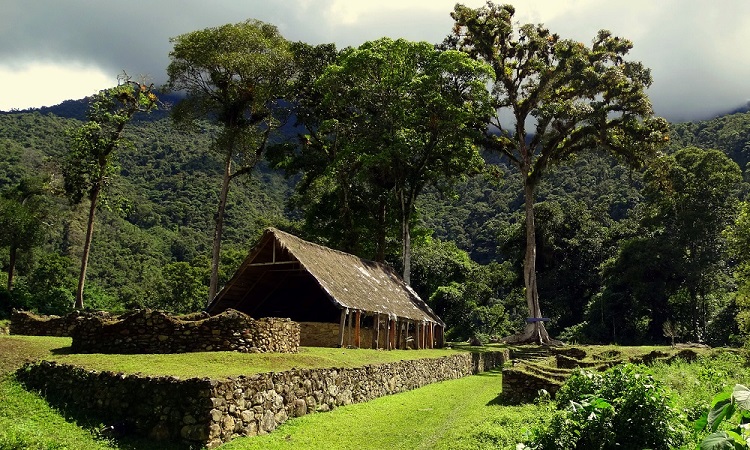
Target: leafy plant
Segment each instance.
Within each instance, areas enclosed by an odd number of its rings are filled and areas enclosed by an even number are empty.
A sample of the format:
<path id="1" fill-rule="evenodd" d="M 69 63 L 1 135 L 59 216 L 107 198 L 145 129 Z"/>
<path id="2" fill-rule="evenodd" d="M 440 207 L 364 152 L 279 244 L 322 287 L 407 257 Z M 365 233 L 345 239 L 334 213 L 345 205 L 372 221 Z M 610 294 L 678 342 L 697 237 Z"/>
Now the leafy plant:
<path id="1" fill-rule="evenodd" d="M 713 398 L 710 409 L 699 419 L 694 424 L 695 430 L 699 432 L 707 430 L 712 433 L 704 437 L 700 444 L 700 450 L 718 450 L 745 449 L 750 448 L 750 389 L 740 384 L 736 384 L 731 392 L 725 391 L 718 394 Z"/>
<path id="2" fill-rule="evenodd" d="M 668 391 L 649 374 L 643 372 L 642 368 L 628 364 L 614 367 L 603 374 L 584 370 L 576 372 L 557 393 L 558 410 L 549 423 L 533 431 L 530 441 L 518 447 L 529 449 L 571 449 L 575 448 L 626 449 L 665 449 L 677 447 L 684 443 L 687 434 L 683 418 L 672 405 Z"/>

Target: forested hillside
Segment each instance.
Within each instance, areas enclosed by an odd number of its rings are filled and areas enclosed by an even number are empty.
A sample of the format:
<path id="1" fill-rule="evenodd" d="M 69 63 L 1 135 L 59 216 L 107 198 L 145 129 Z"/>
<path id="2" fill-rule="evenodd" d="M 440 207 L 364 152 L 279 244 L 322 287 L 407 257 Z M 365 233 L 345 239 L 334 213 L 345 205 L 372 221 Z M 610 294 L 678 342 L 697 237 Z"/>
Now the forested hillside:
<path id="1" fill-rule="evenodd" d="M 663 253 L 679 244 L 660 241 L 667 233 L 700 231 L 683 229 L 673 230 L 655 208 L 664 207 L 659 191 L 648 193 L 642 172 L 628 169 L 607 156 L 588 156 L 552 170 L 540 188 L 537 209 L 540 294 L 555 333 L 577 340 L 653 342 L 663 336 L 662 324 L 667 320 L 701 328 L 701 334 L 682 331 L 689 338 L 722 342 L 737 339 L 734 319 L 739 310 L 733 293 L 743 280 L 732 277 L 744 255 L 720 252 L 688 273 L 678 256 Z M 87 307 L 117 309 L 146 306 L 185 311 L 201 308 L 207 281 L 211 231 L 221 167 L 211 148 L 212 128 L 207 125 L 194 133 L 177 129 L 165 118 L 137 121 L 127 134 L 134 145 L 120 155 L 118 180 L 102 214 L 92 252 L 87 297 Z M 418 202 L 414 286 L 454 327 L 454 337 L 474 333 L 499 334 L 510 331 L 524 317 L 520 277 L 523 236 L 519 180 L 496 156 L 486 153 L 487 167 L 483 173 L 466 179 L 449 192 L 428 191 Z M 4 290 L 3 303 L 61 313 L 71 308 L 86 207 L 71 208 L 61 194 L 59 164 L 69 142 L 65 132 L 80 124 L 78 120 L 34 111 L 0 115 L 0 191 L 12 190 L 27 178 L 47 177 L 43 243 L 19 255 L 16 286 L 12 301 Z M 287 206 L 295 182 L 264 165 L 230 193 L 225 239 L 224 278 L 228 276 L 264 227 L 273 225 L 299 232 L 298 214 Z M 721 150 L 744 167 L 750 147 L 750 113 L 739 113 L 700 123 L 674 124 L 669 154 L 689 146 Z M 711 282 L 697 287 L 706 317 L 692 317 L 686 305 L 691 303 L 686 280 L 701 271 L 712 273 Z M 744 198 L 746 188 L 738 182 L 734 198 Z M 4 271 L 8 263 L 6 250 L 2 255 Z"/>
<path id="2" fill-rule="evenodd" d="M 161 119 L 137 121 L 127 132 L 127 139 L 134 144 L 120 154 L 119 171 L 104 209 L 97 218 L 99 223 L 92 250 L 89 277 L 90 283 L 88 307 L 124 308 L 145 305 L 180 310 L 199 309 L 205 299 L 188 292 L 188 304 L 179 304 L 186 293 L 170 292 L 180 288 L 202 291 L 221 167 L 211 150 L 211 129 L 207 127 L 194 133 L 175 129 L 167 117 Z M 62 195 L 61 161 L 70 143 L 66 133 L 80 124 L 79 120 L 32 112 L 0 115 L 0 145 L 4 150 L 0 165 L 0 191 L 14 189 L 22 180 L 34 177 L 45 177 L 48 203 L 44 223 L 45 243 L 21 256 L 18 267 L 17 303 L 59 313 L 69 308 L 66 292 L 74 287 L 84 230 L 86 205 L 71 207 Z M 246 180 L 231 195 L 228 208 L 225 258 L 230 272 L 265 226 L 285 224 L 285 201 L 290 187 L 286 179 L 262 166 L 253 177 Z M 40 281 L 47 285 L 52 292 L 40 293 Z M 7 254 L 3 251 L 3 267 L 7 267 Z M 70 115 L 79 116 L 81 111 L 71 110 Z"/>

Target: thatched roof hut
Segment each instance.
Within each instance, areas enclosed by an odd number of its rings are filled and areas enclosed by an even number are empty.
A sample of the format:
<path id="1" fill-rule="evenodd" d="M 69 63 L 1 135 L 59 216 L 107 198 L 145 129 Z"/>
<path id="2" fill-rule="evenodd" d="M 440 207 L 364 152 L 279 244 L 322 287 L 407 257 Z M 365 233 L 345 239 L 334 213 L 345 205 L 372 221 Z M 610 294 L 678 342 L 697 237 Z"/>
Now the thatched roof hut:
<path id="1" fill-rule="evenodd" d="M 373 347 L 393 348 L 404 347 L 408 338 L 415 348 L 430 348 L 434 345 L 442 346 L 444 323 L 416 293 L 388 266 L 309 242 L 273 228 L 268 228 L 234 275 L 209 305 L 208 312 L 214 315 L 230 308 L 242 311 L 253 317 L 288 317 L 297 322 L 337 323 L 339 345 L 344 345 L 345 325 L 348 320 L 350 341 L 354 337 L 355 346 L 360 347 L 360 326 L 370 325 Z"/>

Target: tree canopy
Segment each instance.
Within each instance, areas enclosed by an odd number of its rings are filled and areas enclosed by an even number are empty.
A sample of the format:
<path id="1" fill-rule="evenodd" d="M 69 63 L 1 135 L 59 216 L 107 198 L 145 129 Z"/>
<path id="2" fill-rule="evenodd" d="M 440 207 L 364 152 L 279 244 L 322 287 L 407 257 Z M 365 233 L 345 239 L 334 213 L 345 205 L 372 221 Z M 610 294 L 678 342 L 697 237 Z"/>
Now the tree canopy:
<path id="1" fill-rule="evenodd" d="M 306 179 L 301 186 L 317 186 L 330 194 L 315 199 L 336 198 L 340 219 L 333 225 L 348 231 L 344 244 L 347 250 L 357 242 L 358 217 L 369 218 L 376 231 L 375 259 L 383 260 L 389 220 L 392 216 L 400 225 L 401 256 L 404 278 L 408 284 L 410 269 L 410 233 L 416 200 L 427 185 L 448 186 L 472 171 L 478 171 L 482 164 L 475 141 L 491 113 L 490 98 L 485 86 L 492 76 L 489 67 L 457 51 L 440 51 L 429 43 L 383 38 L 340 53 L 335 62 L 327 67 L 314 83 L 322 103 L 316 114 L 300 118 L 311 130 L 298 157 L 309 163 L 303 167 Z"/>
<path id="2" fill-rule="evenodd" d="M 614 153 L 625 162 L 638 167 L 667 140 L 667 122 L 654 116 L 645 89 L 652 83 L 650 72 L 641 63 L 624 60 L 633 44 L 604 30 L 598 33 L 590 47 L 575 41 L 561 38 L 541 25 L 526 24 L 517 27 L 514 21 L 515 8 L 510 5 L 497 5 L 489 1 L 486 6 L 474 9 L 458 4 L 452 13 L 455 23 L 453 34 L 446 39 L 443 46 L 461 49 L 474 58 L 487 63 L 493 68 L 495 79 L 492 92 L 498 114 L 491 121 L 483 141 L 486 148 L 499 153 L 520 173 L 525 205 L 526 255 L 524 261 L 524 279 L 530 321 L 525 330 L 510 340 L 548 342 L 550 338 L 543 324 L 536 279 L 536 249 L 534 211 L 535 191 L 541 179 L 550 166 L 563 163 L 581 152 L 600 149 Z"/>
<path id="3" fill-rule="evenodd" d="M 174 47 L 170 54 L 170 63 L 167 69 L 169 90 L 185 91 L 186 97 L 175 106 L 173 116 L 177 122 L 193 124 L 198 118 L 216 123 L 220 128 L 214 142 L 214 149 L 221 154 L 223 161 L 223 173 L 214 228 L 211 273 L 208 301 L 217 293 L 221 243 L 228 195 L 232 179 L 251 172 L 264 154 L 273 130 L 278 128 L 282 120 L 279 116 L 280 102 L 287 93 L 294 70 L 293 60 L 289 45 L 275 26 L 256 20 L 248 20 L 244 22 L 191 32 L 171 39 Z"/>
<path id="4" fill-rule="evenodd" d="M 105 192 L 112 178 L 116 173 L 117 163 L 115 152 L 128 142 L 121 137 L 125 127 L 137 112 L 148 112 L 157 107 L 158 99 L 152 91 L 153 87 L 133 81 L 124 73 L 118 80 L 118 86 L 99 92 L 93 99 L 89 107 L 88 114 L 89 121 L 71 132 L 70 150 L 66 157 L 63 170 L 65 181 L 65 190 L 71 203 L 80 203 L 85 196 L 90 203 L 86 236 L 84 243 L 78 287 L 76 294 L 75 308 L 83 309 L 83 293 L 90 249 L 93 236 L 95 213 L 101 197 Z"/>

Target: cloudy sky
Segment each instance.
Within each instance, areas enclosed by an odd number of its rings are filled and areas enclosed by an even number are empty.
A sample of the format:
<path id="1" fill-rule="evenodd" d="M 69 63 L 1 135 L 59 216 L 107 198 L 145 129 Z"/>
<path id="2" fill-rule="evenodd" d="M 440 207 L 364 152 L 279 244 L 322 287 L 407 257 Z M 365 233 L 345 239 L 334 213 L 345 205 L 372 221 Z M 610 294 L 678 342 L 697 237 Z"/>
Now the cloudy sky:
<path id="1" fill-rule="evenodd" d="M 171 37 L 199 29 L 256 18 L 277 25 L 286 39 L 303 41 L 313 44 L 334 42 L 341 48 L 385 36 L 438 43 L 451 30 L 452 21 L 449 15 L 455 0 L 132 0 L 128 2 L 105 0 L 0 0 L 0 110 L 54 105 L 66 99 L 78 99 L 115 84 L 117 74 L 124 70 L 131 75 L 146 75 L 157 84 L 164 83 Z M 750 0 L 725 0 L 710 3 L 700 0 L 510 0 L 516 7 L 516 16 L 520 23 L 542 23 L 563 37 L 589 43 L 599 29 L 607 29 L 634 42 L 631 56 L 651 68 L 654 82 L 649 92 L 656 112 L 672 121 L 703 119 L 747 105 L 750 98 Z M 464 5 L 479 6 L 485 3 L 481 0 L 464 0 Z"/>

